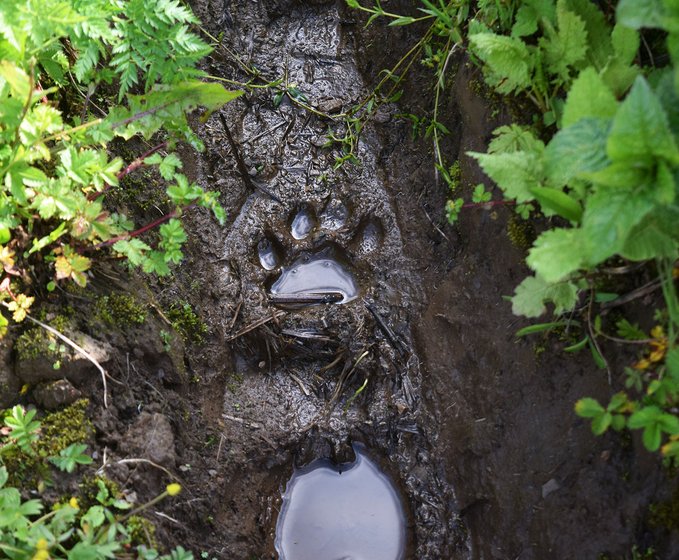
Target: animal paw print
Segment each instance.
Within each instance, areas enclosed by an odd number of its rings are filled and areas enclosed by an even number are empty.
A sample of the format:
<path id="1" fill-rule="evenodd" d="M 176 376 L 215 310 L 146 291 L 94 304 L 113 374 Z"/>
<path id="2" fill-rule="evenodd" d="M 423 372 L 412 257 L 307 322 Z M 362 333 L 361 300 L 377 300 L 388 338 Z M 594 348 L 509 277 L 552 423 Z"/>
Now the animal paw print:
<path id="1" fill-rule="evenodd" d="M 375 218 L 357 219 L 341 199 L 331 198 L 319 212 L 312 204 L 306 203 L 295 209 L 287 221 L 283 231 L 268 230 L 258 242 L 256 250 L 261 267 L 270 272 L 270 278 L 266 284 L 269 298 L 272 303 L 283 306 L 308 305 L 327 303 L 347 304 L 360 295 L 364 276 L 360 261 L 380 248 L 383 238 L 381 222 Z"/>

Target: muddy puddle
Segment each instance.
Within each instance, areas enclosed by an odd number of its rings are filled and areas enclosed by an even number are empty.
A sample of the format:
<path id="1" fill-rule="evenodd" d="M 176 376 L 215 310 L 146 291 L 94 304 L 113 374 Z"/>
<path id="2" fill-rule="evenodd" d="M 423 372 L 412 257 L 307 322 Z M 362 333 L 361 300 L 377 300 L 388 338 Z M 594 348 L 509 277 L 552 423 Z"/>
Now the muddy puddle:
<path id="1" fill-rule="evenodd" d="M 222 192 L 231 221 L 224 231 L 205 221 L 203 239 L 219 239 L 219 244 L 205 244 L 205 277 L 211 286 L 211 321 L 222 338 L 206 350 L 199 366 L 206 376 L 224 381 L 212 384 L 210 397 L 204 396 L 204 410 L 217 414 L 221 432 L 219 472 L 225 483 L 215 517 L 218 523 L 234 533 L 225 533 L 223 549 L 235 558 L 246 558 L 238 543 L 248 542 L 250 553 L 293 560 L 302 558 L 405 559 L 405 519 L 400 506 L 409 512 L 410 558 L 467 558 L 467 548 L 456 510 L 453 490 L 441 477 L 432 450 L 435 428 L 422 407 L 420 368 L 409 324 L 422 293 L 413 262 L 406 256 L 392 195 L 378 163 L 382 146 L 376 135 L 368 130 L 357 147 L 361 165 L 334 167 L 340 149 L 325 148 L 328 131 L 341 125 L 297 106 L 286 95 L 278 107 L 270 94 L 252 94 L 222 112 L 240 153 L 235 154 L 217 118 L 206 123 L 208 154 L 194 164 L 196 177 Z M 199 16 L 222 14 L 224 41 L 230 52 L 247 53 L 243 63 L 302 92 L 314 108 L 341 111 L 361 100 L 369 92 L 355 62 L 354 38 L 340 2 L 233 2 L 198 5 Z M 226 50 L 214 52 L 208 71 L 228 79 L 245 78 Z M 299 556 L 291 544 L 310 532 L 305 519 L 315 518 L 314 538 Z M 322 495 L 321 510 L 297 508 L 297 495 Z M 298 471 L 282 497 L 293 464 L 311 464 L 308 470 Z M 351 443 L 358 440 L 370 446 L 368 456 L 358 446 L 353 464 Z M 378 455 L 389 473 L 389 479 L 370 460 Z M 355 544 L 356 548 L 334 548 L 333 542 Z M 256 518 L 257 530 L 242 517 Z M 345 470 L 337 476 L 337 463 Z M 250 177 L 240 176 L 245 167 Z"/>
<path id="2" fill-rule="evenodd" d="M 407 519 L 401 503 L 401 498 L 393 484 L 370 457 L 364 446 L 354 445 L 355 459 L 352 463 L 336 464 L 326 460 L 318 460 L 303 468 L 296 469 L 291 479 L 287 482 L 282 505 L 277 521 L 275 547 L 281 560 L 317 560 L 321 558 L 351 560 L 402 560 L 405 556 Z"/>

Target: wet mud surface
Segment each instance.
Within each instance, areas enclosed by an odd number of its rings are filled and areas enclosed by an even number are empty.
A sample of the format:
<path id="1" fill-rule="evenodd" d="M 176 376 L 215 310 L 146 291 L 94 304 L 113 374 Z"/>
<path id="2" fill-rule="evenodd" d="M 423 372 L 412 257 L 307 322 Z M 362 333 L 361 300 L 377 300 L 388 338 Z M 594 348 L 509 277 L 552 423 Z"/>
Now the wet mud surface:
<path id="1" fill-rule="evenodd" d="M 295 105 L 286 94 L 276 104 L 276 91 L 255 89 L 196 127 L 208 147 L 203 155 L 182 154 L 186 170 L 198 183 L 218 192 L 230 219 L 224 228 L 202 211 L 187 213 L 187 257 L 174 278 L 145 286 L 118 273 L 101 274 L 94 286 L 129 288 L 154 311 L 187 302 L 208 327 L 199 339 L 161 341 L 157 332 L 168 329 L 165 314 L 151 312 L 146 325 L 107 335 L 112 405 L 104 410 L 97 378 L 75 385 L 94 402 L 98 450 L 107 460 L 106 473 L 140 501 L 162 490 L 170 471 L 185 489 L 181 497 L 154 516 L 162 544 L 179 544 L 216 559 L 274 559 L 277 526 L 287 483 L 297 468 L 354 463 L 353 444 L 363 445 L 374 476 L 387 476 L 401 504 L 406 560 L 631 558 L 632 546 L 654 546 L 660 558 L 676 558 L 675 537 L 650 523 L 650 507 L 671 494 L 666 472 L 635 438 L 612 435 L 595 439 L 586 423 L 572 413 L 573 402 L 584 395 L 602 399 L 610 392 L 605 373 L 597 371 L 587 356 L 560 355 L 550 340 L 516 340 L 513 333 L 523 325 L 503 299 L 525 276 L 524 253 L 507 238 L 508 209 L 469 213 L 453 228 L 444 222 L 445 188 L 433 174 L 430 142 L 412 139 L 410 125 L 395 115 L 427 107 L 426 72 L 415 68 L 398 106 L 383 106 L 365 130 L 358 148 L 359 165 L 333 166 L 339 149 L 324 147 L 329 130 L 339 132 L 339 123 Z M 414 40 L 415 29 L 370 27 L 338 2 L 196 0 L 192 6 L 210 32 L 223 40 L 204 68 L 215 76 L 244 82 L 252 78 L 243 68 L 256 68 L 264 82 L 282 79 L 280 89 L 297 88 L 318 111 L 336 115 L 364 98 L 382 68 L 390 67 Z M 444 142 L 445 152 L 460 159 L 464 185 L 485 180 L 464 151 L 484 149 L 492 131 L 506 117 L 472 85 L 480 79 L 461 56 L 441 113 L 452 133 Z"/>

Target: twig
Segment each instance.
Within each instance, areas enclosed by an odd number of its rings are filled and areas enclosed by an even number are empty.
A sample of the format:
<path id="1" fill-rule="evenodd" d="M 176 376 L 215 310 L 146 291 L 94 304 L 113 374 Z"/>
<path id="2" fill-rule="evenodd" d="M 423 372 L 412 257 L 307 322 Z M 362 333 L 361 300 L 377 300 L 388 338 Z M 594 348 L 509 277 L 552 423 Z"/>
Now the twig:
<path id="1" fill-rule="evenodd" d="M 107 462 L 100 467 L 97 471 L 97 474 L 102 474 L 105 469 L 111 465 L 122 464 L 134 464 L 141 463 L 148 464 L 166 473 L 172 480 L 180 481 L 181 479 L 177 476 L 164 467 L 152 461 L 142 458 L 126 458 L 128 459 L 123 459 L 113 462 Z"/>
<path id="2" fill-rule="evenodd" d="M 107 376 L 106 372 L 96 359 L 92 357 L 89 353 L 76 343 L 65 335 L 52 327 L 34 318 L 30 314 L 26 314 L 26 318 L 56 336 L 74 349 L 93 364 L 100 372 L 103 384 L 103 395 L 104 407 L 108 408 Z M 3 306 L 8 307 L 7 302 L 0 302 Z"/>
<path id="3" fill-rule="evenodd" d="M 284 311 L 277 311 L 271 315 L 260 319 L 238 331 L 238 332 L 228 338 L 227 337 L 227 341 L 232 341 L 249 332 L 267 323 L 272 320 L 275 320 L 285 315 L 287 313 Z"/>
<path id="4" fill-rule="evenodd" d="M 401 358 L 405 357 L 407 352 L 404 348 L 403 343 L 399 340 L 380 315 L 372 304 L 365 303 L 366 307 L 373 316 L 378 326 L 394 349 L 398 352 Z"/>
<path id="5" fill-rule="evenodd" d="M 632 291 L 627 294 L 609 302 L 603 303 L 600 309 L 605 310 L 610 309 L 627 303 L 651 293 L 657 289 L 662 287 L 662 279 L 657 279 L 646 284 Z"/>
<path id="6" fill-rule="evenodd" d="M 253 181 L 249 174 L 237 144 L 234 139 L 231 133 L 225 118 L 220 112 L 219 117 L 220 119 L 233 155 L 236 161 L 237 167 L 240 174 L 247 187 L 253 190 L 259 190 L 277 202 L 282 203 L 280 199 L 265 187 L 257 182 Z"/>
<path id="7" fill-rule="evenodd" d="M 241 298 L 238 303 L 232 319 L 229 325 L 228 330 L 232 330 L 235 325 L 236 322 L 243 304 L 243 299 Z"/>
<path id="8" fill-rule="evenodd" d="M 236 422 L 250 428 L 257 429 L 262 428 L 262 425 L 255 422 L 249 422 L 241 418 L 233 416 L 226 414 L 222 414 L 223 418 Z"/>

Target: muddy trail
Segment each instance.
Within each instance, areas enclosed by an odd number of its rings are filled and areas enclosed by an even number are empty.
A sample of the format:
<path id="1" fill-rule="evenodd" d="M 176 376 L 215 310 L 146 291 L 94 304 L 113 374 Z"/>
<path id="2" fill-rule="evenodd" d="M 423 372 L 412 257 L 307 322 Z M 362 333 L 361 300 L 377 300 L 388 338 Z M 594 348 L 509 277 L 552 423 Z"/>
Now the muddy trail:
<path id="1" fill-rule="evenodd" d="M 504 208 L 468 213 L 454 229 L 445 220 L 446 187 L 434 175 L 430 140 L 412 138 L 411 125 L 398 115 L 425 111 L 430 102 L 426 68 L 413 68 L 398 104 L 382 105 L 362 132 L 356 151 L 359 164 L 335 165 L 341 147 L 326 145 L 329 134 L 344 135 L 341 113 L 364 100 L 379 79 L 379 71 L 393 65 L 417 39 L 418 28 L 364 27 L 365 21 L 338 1 L 250 0 L 194 0 L 193 9 L 220 44 L 206 62 L 205 71 L 220 78 L 259 85 L 280 80 L 275 88 L 254 89 L 195 127 L 208 148 L 204 154 L 182 153 L 190 179 L 218 193 L 230 219 L 223 228 L 202 210 L 187 213 L 187 257 L 171 280 L 144 280 L 113 270 L 98 271 L 94 286 L 104 294 L 113 287 L 130 291 L 151 310 L 144 325 L 92 336 L 106 340 L 111 405 L 104 409 L 97 377 L 70 379 L 92 401 L 98 458 L 130 499 L 146 499 L 162 489 L 169 473 L 186 489 L 179 499 L 160 508 L 153 518 L 160 544 L 190 547 L 198 557 L 224 559 L 277 559 L 313 519 L 338 512 L 358 544 L 355 552 L 330 549 L 333 558 L 447 560 L 504 559 L 632 558 L 633 547 L 654 548 L 659 558 L 677 558 L 679 542 L 651 513 L 672 494 L 666 471 L 636 438 L 611 434 L 597 439 L 572 410 L 577 398 L 609 395 L 607 377 L 585 356 L 561 355 L 548 339 L 516 339 L 514 332 L 523 325 L 504 300 L 525 275 L 525 249 L 511 241 L 512 212 Z M 492 130 L 508 116 L 479 86 L 478 73 L 460 53 L 440 114 L 451 132 L 442 144 L 451 161 L 459 158 L 464 186 L 486 180 L 465 152 L 485 149 Z M 167 334 L 167 311 L 173 306 L 193 308 L 207 328 L 195 338 Z M 325 495 L 322 511 L 295 509 L 297 501 Z M 370 517 L 360 517 L 369 502 L 389 505 Z M 375 553 L 370 535 L 391 545 Z M 71 304 L 85 316 L 89 307 L 75 298 Z M 625 365 L 626 356 L 609 356 L 613 365 Z M 345 478 L 332 489 L 338 469 Z"/>

